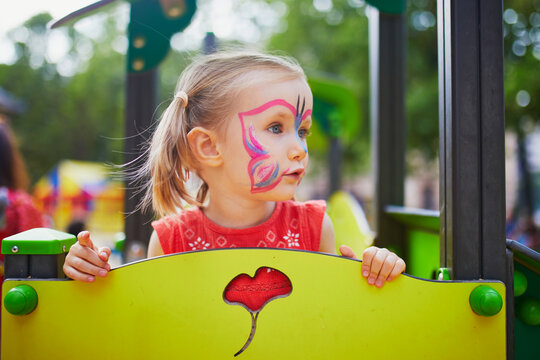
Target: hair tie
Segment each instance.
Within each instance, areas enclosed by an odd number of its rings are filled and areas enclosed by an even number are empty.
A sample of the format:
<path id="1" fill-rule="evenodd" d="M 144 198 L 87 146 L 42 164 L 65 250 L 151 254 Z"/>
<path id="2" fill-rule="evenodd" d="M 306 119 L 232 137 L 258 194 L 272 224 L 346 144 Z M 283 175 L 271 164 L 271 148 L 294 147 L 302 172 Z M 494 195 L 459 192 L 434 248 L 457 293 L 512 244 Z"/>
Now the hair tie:
<path id="1" fill-rule="evenodd" d="M 183 103 L 182 102 L 182 107 L 187 107 L 188 103 L 188 96 L 186 92 L 182 90 L 181 90 L 177 92 L 176 92 L 174 96 L 175 99 L 181 99 Z"/>

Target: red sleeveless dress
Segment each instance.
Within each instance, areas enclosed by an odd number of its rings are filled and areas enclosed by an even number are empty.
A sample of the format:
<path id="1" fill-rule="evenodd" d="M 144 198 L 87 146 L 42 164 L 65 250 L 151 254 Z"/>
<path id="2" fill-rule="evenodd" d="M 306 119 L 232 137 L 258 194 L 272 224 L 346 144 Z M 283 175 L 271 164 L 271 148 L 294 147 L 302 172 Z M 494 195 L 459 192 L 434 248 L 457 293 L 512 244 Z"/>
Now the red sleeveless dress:
<path id="1" fill-rule="evenodd" d="M 296 249 L 318 251 L 320 246 L 321 229 L 326 207 L 325 201 L 321 200 L 308 201 L 304 203 L 292 201 L 277 202 L 273 213 L 264 223 L 250 228 L 242 229 L 233 229 L 220 226 L 214 223 L 206 217 L 200 209 L 196 207 L 185 210 L 174 216 L 168 216 L 152 223 L 157 234 L 162 248 L 165 254 L 211 249 L 243 247 L 262 247 Z"/>

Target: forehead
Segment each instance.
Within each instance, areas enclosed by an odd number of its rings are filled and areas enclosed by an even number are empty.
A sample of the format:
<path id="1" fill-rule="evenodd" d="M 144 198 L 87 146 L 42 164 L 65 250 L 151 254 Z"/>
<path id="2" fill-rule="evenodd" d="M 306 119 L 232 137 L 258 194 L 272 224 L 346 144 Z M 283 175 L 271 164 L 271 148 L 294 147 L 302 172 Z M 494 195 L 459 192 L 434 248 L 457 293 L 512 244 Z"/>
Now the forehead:
<path id="1" fill-rule="evenodd" d="M 235 102 L 236 112 L 244 112 L 258 107 L 273 100 L 283 100 L 296 108 L 297 103 L 300 102 L 300 110 L 303 104 L 305 102 L 304 110 L 311 109 L 313 102 L 311 91 L 306 81 L 302 78 L 288 78 L 270 77 L 267 75 L 262 75 L 253 83 L 240 92 Z"/>

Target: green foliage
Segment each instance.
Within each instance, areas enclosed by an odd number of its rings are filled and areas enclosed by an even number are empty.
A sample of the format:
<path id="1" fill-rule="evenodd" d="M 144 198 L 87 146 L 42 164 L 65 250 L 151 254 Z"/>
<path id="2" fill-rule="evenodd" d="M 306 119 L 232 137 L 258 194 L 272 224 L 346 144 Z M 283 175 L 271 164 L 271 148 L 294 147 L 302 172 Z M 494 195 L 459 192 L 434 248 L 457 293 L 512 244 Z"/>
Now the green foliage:
<path id="1" fill-rule="evenodd" d="M 531 131 L 540 120 L 540 84 L 538 80 L 540 76 L 540 1 L 513 0 L 505 2 L 504 25 L 505 73 L 505 91 L 506 123 L 512 130 L 525 133 Z"/>
<path id="2" fill-rule="evenodd" d="M 64 158 L 120 163 L 122 146 L 124 107 L 124 56 L 112 50 L 111 45 L 112 39 L 120 35 L 111 18 L 105 24 L 105 32 L 107 38 L 101 41 L 90 39 L 71 28 L 68 32 L 71 45 L 68 55 L 73 61 L 77 60 L 78 48 L 82 43 L 93 48 L 93 55 L 88 63 L 83 65 L 85 70 L 70 77 L 64 77 L 59 74 L 57 65 L 48 61 L 46 54 L 48 46 L 55 46 L 47 42 L 50 33 L 46 31 L 46 25 L 51 19 L 50 14 L 40 14 L 27 21 L 24 26 L 29 30 L 28 42 L 19 42 L 15 44 L 19 58 L 13 65 L 0 65 L 0 86 L 26 102 L 27 112 L 11 120 L 15 131 L 32 180 L 36 181 L 59 161 Z"/>

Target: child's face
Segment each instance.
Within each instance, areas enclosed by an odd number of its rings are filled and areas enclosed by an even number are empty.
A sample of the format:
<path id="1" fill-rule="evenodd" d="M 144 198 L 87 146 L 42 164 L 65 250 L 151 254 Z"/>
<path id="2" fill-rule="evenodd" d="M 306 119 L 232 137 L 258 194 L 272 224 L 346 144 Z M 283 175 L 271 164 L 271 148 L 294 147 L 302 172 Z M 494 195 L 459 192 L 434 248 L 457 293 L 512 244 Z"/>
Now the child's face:
<path id="1" fill-rule="evenodd" d="M 243 194 L 249 194 L 259 199 L 277 201 L 291 199 L 304 175 L 308 164 L 308 153 L 306 139 L 312 121 L 311 116 L 313 100 L 311 92 L 304 79 L 297 79 L 278 82 L 261 82 L 243 91 L 237 100 L 234 114 L 229 122 L 222 148 L 225 173 Z"/>

